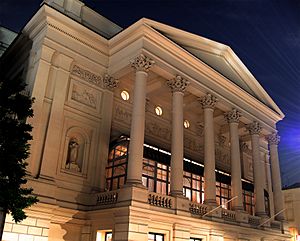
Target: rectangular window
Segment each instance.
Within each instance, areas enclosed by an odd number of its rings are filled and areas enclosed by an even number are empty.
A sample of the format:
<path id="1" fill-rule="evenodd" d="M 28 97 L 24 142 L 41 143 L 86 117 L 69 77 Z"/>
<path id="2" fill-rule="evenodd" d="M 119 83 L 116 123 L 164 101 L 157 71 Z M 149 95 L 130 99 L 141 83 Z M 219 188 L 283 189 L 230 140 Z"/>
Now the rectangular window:
<path id="1" fill-rule="evenodd" d="M 202 241 L 202 239 L 196 238 L 190 238 L 190 241 Z"/>
<path id="2" fill-rule="evenodd" d="M 204 183 L 203 184 L 204 180 L 203 177 L 195 174 L 190 173 L 185 171 L 184 173 L 183 190 L 185 197 L 194 202 L 201 203 L 203 202 L 204 191 L 203 187 Z"/>
<path id="3" fill-rule="evenodd" d="M 164 241 L 164 236 L 163 234 L 155 233 L 149 233 L 148 236 L 148 241 Z"/>

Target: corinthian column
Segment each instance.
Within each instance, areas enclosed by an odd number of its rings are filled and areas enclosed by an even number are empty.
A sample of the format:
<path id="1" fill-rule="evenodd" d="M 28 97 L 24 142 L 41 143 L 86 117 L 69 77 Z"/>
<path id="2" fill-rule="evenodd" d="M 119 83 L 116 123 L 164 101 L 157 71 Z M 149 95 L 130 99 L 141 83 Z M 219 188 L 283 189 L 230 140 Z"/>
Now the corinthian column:
<path id="1" fill-rule="evenodd" d="M 269 135 L 266 138 L 269 144 L 270 156 L 271 163 L 272 183 L 273 191 L 274 209 L 275 215 L 278 214 L 275 218 L 275 219 L 280 221 L 284 220 L 284 215 L 282 211 L 284 208 L 284 203 L 283 199 L 281 181 L 280 170 L 278 154 L 278 146 L 280 139 L 280 137 L 276 134 L 278 133 L 273 133 Z"/>
<path id="2" fill-rule="evenodd" d="M 243 196 L 242 192 L 241 169 L 240 154 L 239 139 L 238 128 L 239 120 L 241 115 L 239 111 L 235 109 L 233 109 L 233 110 L 226 113 L 225 112 L 225 117 L 228 123 L 229 123 L 230 133 L 230 144 L 231 166 L 231 193 L 232 197 L 238 197 L 232 201 L 232 209 L 235 210 L 243 210 Z"/>
<path id="3" fill-rule="evenodd" d="M 154 63 L 155 62 L 148 57 L 141 54 L 131 61 L 131 65 L 135 70 L 135 77 L 133 97 L 133 104 L 131 125 L 130 138 L 129 153 L 127 173 L 127 184 L 141 186 L 142 184 L 142 176 L 143 154 L 144 133 L 145 125 L 145 114 L 146 92 L 146 85 L 148 73 L 149 70 Z"/>
<path id="4" fill-rule="evenodd" d="M 215 150 L 214 131 L 213 114 L 217 98 L 210 94 L 206 94 L 208 95 L 199 98 L 200 105 L 201 104 L 204 111 L 204 179 L 205 183 L 204 198 L 205 198 L 204 203 L 214 205 L 216 204 L 216 187 L 215 164 Z"/>
<path id="5" fill-rule="evenodd" d="M 255 215 L 264 217 L 265 216 L 266 216 L 265 208 L 264 193 L 264 185 L 265 181 L 264 176 L 264 165 L 263 167 L 262 162 L 260 159 L 260 153 L 259 149 L 260 147 L 259 140 L 259 136 L 261 129 L 261 125 L 257 122 L 255 121 L 250 124 L 247 127 L 251 136 L 252 156 L 254 173 L 254 181 L 255 203 Z"/>
<path id="6" fill-rule="evenodd" d="M 172 132 L 171 155 L 171 196 L 183 196 L 183 159 L 184 155 L 183 132 L 183 100 L 184 92 L 189 82 L 185 79 L 180 76 L 176 76 L 176 77 L 168 81 L 167 80 L 167 84 L 170 88 L 172 92 Z"/>

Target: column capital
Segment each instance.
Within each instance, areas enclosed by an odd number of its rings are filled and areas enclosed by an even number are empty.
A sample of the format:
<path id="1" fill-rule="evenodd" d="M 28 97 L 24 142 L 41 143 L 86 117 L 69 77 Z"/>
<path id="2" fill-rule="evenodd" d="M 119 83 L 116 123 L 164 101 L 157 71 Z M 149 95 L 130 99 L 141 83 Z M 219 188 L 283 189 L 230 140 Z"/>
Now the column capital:
<path id="1" fill-rule="evenodd" d="M 273 133 L 266 136 L 266 139 L 270 145 L 278 145 L 280 141 L 280 136 L 275 132 L 273 132 Z"/>
<path id="2" fill-rule="evenodd" d="M 214 109 L 215 107 L 215 105 L 218 100 L 216 97 L 209 93 L 205 94 L 207 95 L 198 98 L 199 103 L 201 104 L 203 109 L 208 108 Z"/>
<path id="3" fill-rule="evenodd" d="M 167 84 L 170 88 L 172 92 L 181 92 L 183 93 L 188 85 L 189 85 L 189 81 L 178 75 L 177 74 L 175 78 L 174 76 L 174 78 L 167 81 Z"/>
<path id="4" fill-rule="evenodd" d="M 130 61 L 130 65 L 137 71 L 141 71 L 148 72 L 151 67 L 151 66 L 155 64 L 155 61 L 148 57 L 143 54 L 139 54 L 139 55 Z"/>
<path id="5" fill-rule="evenodd" d="M 253 121 L 253 122 L 247 125 L 247 129 L 249 130 L 250 135 L 256 135 L 254 134 L 259 135 L 260 133 L 262 128 L 261 127 L 260 123 L 256 121 Z"/>
<path id="6" fill-rule="evenodd" d="M 112 90 L 117 87 L 118 87 L 118 82 L 119 84 L 118 80 L 111 76 L 107 74 L 105 74 L 103 78 L 103 87 L 106 89 Z"/>
<path id="7" fill-rule="evenodd" d="M 232 109 L 232 110 L 225 113 L 224 112 L 224 116 L 228 123 L 239 123 L 239 120 L 241 116 L 241 112 L 236 109 Z"/>

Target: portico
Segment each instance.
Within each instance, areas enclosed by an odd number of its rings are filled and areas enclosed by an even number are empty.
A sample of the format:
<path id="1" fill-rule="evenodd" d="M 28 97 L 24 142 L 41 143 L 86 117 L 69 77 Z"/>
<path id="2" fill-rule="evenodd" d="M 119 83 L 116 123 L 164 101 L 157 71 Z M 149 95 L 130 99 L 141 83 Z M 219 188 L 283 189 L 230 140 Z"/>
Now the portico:
<path id="1" fill-rule="evenodd" d="M 8 73 L 24 71 L 31 93 L 36 97 L 33 122 L 34 130 L 28 169 L 29 180 L 41 202 L 27 212 L 31 221 L 21 224 L 25 233 L 16 233 L 17 227 L 8 219 L 6 235 L 32 240 L 43 234 L 43 240 L 106 241 L 111 238 L 115 241 L 157 240 L 170 241 L 288 240 L 284 223 L 278 152 L 279 137 L 275 125 L 285 116 L 229 46 L 145 18 L 141 19 L 124 30 L 104 17 L 94 12 L 78 0 L 47 1 L 25 27 L 22 32 L 29 37 L 27 46 L 31 46 L 27 63 L 9 67 Z M 15 53 L 20 53 L 21 39 L 17 39 L 6 58 L 16 60 Z M 76 146 L 75 155 L 70 160 L 71 144 Z M 41 230 L 40 234 L 31 234 L 32 230 Z"/>

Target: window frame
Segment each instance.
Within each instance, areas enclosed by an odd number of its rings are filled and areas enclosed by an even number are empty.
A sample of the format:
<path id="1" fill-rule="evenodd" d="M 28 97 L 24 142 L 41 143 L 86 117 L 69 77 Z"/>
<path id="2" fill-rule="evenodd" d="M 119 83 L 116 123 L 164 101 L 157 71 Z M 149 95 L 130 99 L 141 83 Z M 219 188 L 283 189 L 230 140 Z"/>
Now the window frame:
<path id="1" fill-rule="evenodd" d="M 154 235 L 154 240 L 150 240 L 151 241 L 157 241 L 157 238 L 156 240 L 157 236 L 163 237 L 162 238 L 162 240 L 160 241 L 164 241 L 165 239 L 165 234 L 152 232 L 149 232 L 148 235 L 148 241 L 149 241 L 149 234 L 150 235 Z"/>

